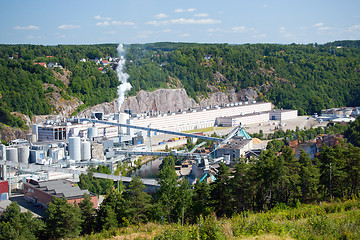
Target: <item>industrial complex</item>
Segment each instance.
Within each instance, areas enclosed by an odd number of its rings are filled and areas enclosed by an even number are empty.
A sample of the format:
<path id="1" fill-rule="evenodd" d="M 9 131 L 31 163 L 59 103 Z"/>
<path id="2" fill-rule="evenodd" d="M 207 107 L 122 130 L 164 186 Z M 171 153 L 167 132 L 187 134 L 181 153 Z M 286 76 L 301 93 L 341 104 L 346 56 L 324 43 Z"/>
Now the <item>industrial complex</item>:
<path id="1" fill-rule="evenodd" d="M 242 156 L 254 151 L 253 141 L 244 128 L 250 124 L 271 124 L 276 121 L 280 124 L 284 121 L 297 118 L 297 110 L 279 109 L 273 109 L 272 103 L 251 101 L 233 103 L 220 106 L 211 106 L 200 109 L 181 109 L 175 112 L 159 113 L 150 112 L 140 113 L 133 113 L 129 110 L 122 113 L 115 113 L 107 115 L 97 111 L 86 118 L 79 119 L 72 118 L 33 124 L 32 133 L 28 134 L 26 139 L 13 140 L 10 146 L 0 145 L 0 176 L 2 180 L 8 180 L 9 192 L 13 189 L 22 189 L 26 199 L 44 206 L 54 197 L 64 197 L 69 201 L 76 202 L 83 198 L 83 194 L 90 194 L 94 205 L 97 206 L 96 197 L 90 193 L 75 187 L 72 183 L 80 173 L 86 172 L 87 166 L 105 164 L 114 172 L 118 162 L 129 161 L 134 162 L 138 155 L 152 155 L 160 157 L 167 156 L 171 154 L 192 162 L 184 164 L 183 169 L 178 169 L 178 175 L 194 181 L 198 178 L 211 181 L 213 177 L 211 173 L 220 161 L 230 164 Z M 215 143 L 211 149 L 199 151 L 194 150 L 165 152 L 153 151 L 153 147 L 166 145 L 177 141 L 184 142 L 186 138 L 210 140 Z M 215 127 L 227 127 L 232 129 L 225 139 L 207 136 L 200 129 Z M 342 109 L 340 115 L 340 110 L 322 112 L 323 117 L 318 119 L 341 117 L 345 117 L 356 113 L 359 109 L 352 111 Z M 104 174 L 96 176 L 115 180 L 130 181 L 131 177 L 121 177 Z M 144 183 L 151 187 L 157 186 L 156 181 L 143 179 Z M 150 139 L 163 134 L 165 139 L 157 142 Z M 188 133 L 191 129 L 195 133 Z"/>

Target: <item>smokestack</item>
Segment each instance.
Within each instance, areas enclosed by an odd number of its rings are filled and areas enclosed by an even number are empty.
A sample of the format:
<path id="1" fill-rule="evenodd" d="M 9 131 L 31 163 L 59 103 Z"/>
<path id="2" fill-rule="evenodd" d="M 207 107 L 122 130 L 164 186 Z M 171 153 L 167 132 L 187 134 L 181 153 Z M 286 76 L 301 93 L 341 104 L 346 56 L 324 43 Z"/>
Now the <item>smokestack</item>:
<path id="1" fill-rule="evenodd" d="M 119 44 L 117 49 L 118 53 L 120 59 L 118 65 L 116 69 L 117 75 L 120 82 L 120 84 L 118 87 L 117 94 L 118 92 L 118 113 L 120 113 L 120 110 L 122 105 L 124 101 L 126 92 L 130 90 L 132 88 L 131 84 L 127 82 L 127 80 L 129 77 L 129 75 L 128 74 L 123 72 L 124 70 L 126 60 L 125 57 L 125 51 L 123 47 L 123 44 Z"/>

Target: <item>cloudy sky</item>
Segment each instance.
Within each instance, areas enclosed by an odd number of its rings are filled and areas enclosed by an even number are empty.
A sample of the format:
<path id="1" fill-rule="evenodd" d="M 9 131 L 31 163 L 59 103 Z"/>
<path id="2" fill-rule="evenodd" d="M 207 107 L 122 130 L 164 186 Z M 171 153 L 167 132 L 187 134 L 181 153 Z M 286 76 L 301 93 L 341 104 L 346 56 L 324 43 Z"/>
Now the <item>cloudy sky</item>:
<path id="1" fill-rule="evenodd" d="M 345 0 L 341 1 L 327 0 L 232 0 L 180 0 L 109 0 L 105 1 L 81 0 L 63 0 L 59 1 L 39 0 L 2 0 L 0 12 L 0 44 L 14 44 L 23 43 L 49 45 L 64 44 L 125 43 L 143 43 L 164 41 L 181 42 L 222 43 L 238 44 L 249 43 L 323 43 L 336 40 L 360 40 L 360 0 Z"/>

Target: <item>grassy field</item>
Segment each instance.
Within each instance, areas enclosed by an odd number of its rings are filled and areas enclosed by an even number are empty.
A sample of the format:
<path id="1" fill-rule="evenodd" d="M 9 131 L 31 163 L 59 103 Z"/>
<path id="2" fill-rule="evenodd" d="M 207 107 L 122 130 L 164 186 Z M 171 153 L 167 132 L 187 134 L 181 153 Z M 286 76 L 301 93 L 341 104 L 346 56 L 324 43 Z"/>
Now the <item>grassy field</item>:
<path id="1" fill-rule="evenodd" d="M 360 239 L 360 216 L 359 199 L 355 198 L 351 200 L 307 205 L 297 204 L 296 208 L 290 208 L 286 206 L 279 206 L 265 213 L 254 213 L 246 212 L 232 217 L 219 220 L 213 215 L 204 218 L 200 218 L 197 224 L 189 224 L 182 226 L 179 224 L 169 224 L 163 225 L 156 223 L 150 223 L 116 229 L 83 237 L 80 239 L 152 239 L 157 240 L 174 239 L 178 240 L 207 239 L 211 240 L 222 239 L 297 239 Z"/>

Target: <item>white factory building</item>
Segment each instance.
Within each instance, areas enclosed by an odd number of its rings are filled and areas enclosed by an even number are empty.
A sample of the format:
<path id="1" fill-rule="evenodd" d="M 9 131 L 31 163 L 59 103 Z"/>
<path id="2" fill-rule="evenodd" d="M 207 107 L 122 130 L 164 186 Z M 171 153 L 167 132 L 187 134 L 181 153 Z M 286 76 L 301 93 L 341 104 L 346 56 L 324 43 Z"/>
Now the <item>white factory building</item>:
<path id="1" fill-rule="evenodd" d="M 224 107 L 222 108 L 218 107 L 195 110 L 184 111 L 176 113 L 163 114 L 155 117 L 142 117 L 130 119 L 130 124 L 138 126 L 147 127 L 173 131 L 184 131 L 212 127 L 215 125 L 220 126 L 233 126 L 241 124 L 245 125 L 264 122 L 271 120 L 285 120 L 297 118 L 297 110 L 284 110 L 272 109 L 272 103 L 256 103 L 255 101 L 251 103 L 246 102 L 242 103 L 232 104 L 234 106 Z"/>

